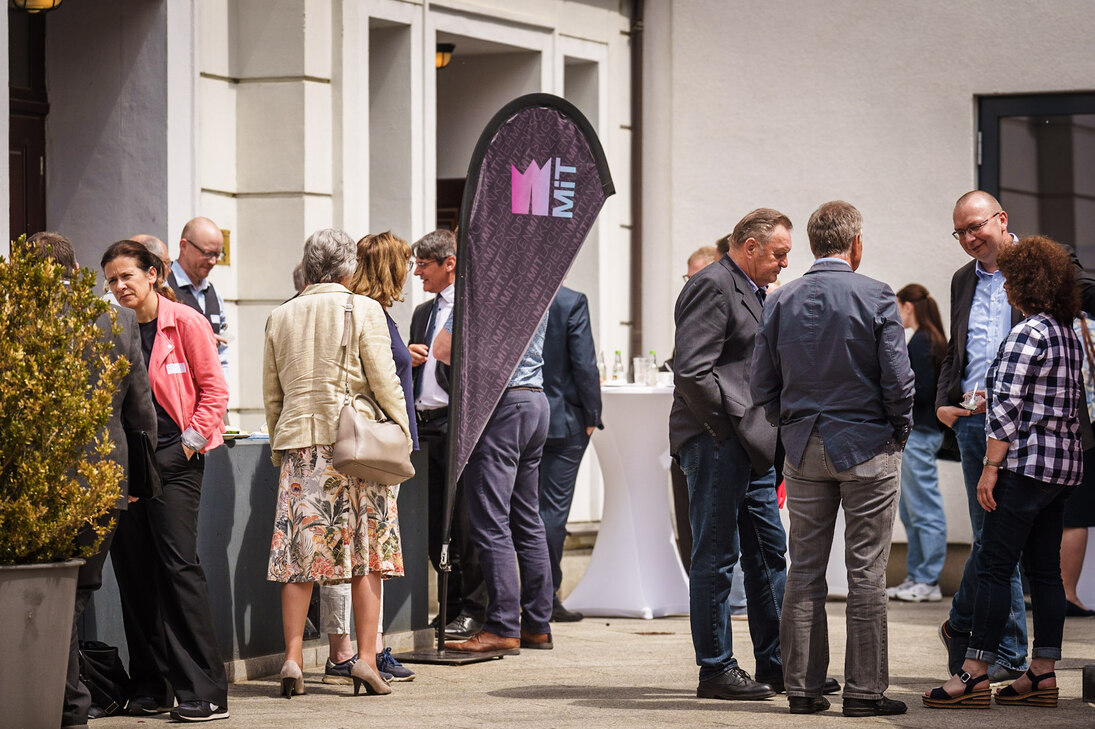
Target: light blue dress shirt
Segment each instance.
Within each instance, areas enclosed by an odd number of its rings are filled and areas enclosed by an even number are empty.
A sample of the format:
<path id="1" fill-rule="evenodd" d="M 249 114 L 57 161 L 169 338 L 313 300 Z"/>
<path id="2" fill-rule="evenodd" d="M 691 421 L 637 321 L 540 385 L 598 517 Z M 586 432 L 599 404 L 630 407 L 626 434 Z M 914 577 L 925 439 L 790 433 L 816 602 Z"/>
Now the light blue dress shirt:
<path id="1" fill-rule="evenodd" d="M 508 384 L 508 387 L 543 387 L 543 347 L 546 334 L 548 315 L 546 310 L 531 341 Z M 453 329 L 453 313 L 451 313 L 444 326 L 451 333 Z"/>
<path id="2" fill-rule="evenodd" d="M 986 374 L 1002 343 L 1010 331 L 1012 310 L 1004 288 L 1004 275 L 998 270 L 991 274 L 985 271 L 979 261 L 974 265 L 977 281 L 969 317 L 966 344 L 967 361 L 962 382 L 963 393 L 973 390 L 984 390 Z"/>

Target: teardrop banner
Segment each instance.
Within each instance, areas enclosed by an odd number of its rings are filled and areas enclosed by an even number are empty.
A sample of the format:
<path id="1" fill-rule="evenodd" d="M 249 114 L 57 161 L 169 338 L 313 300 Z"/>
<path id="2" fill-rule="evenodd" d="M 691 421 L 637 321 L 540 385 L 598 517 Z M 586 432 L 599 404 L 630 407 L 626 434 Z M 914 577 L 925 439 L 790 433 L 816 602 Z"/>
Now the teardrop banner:
<path id="1" fill-rule="evenodd" d="M 591 124 L 576 107 L 562 98 L 547 94 L 530 94 L 510 102 L 497 113 L 480 136 L 469 167 L 460 216 L 453 322 L 453 386 L 450 395 L 450 429 L 448 483 L 454 487 L 478 440 L 607 198 L 615 192 L 603 149 Z"/>
<path id="2" fill-rule="evenodd" d="M 452 335 L 448 459 L 442 518 L 438 630 L 436 651 L 419 650 L 399 655 L 401 661 L 458 665 L 501 657 L 503 652 L 471 653 L 447 651 L 444 644 L 451 526 L 456 484 L 476 444 L 606 200 L 615 192 L 604 153 L 593 127 L 577 108 L 558 96 L 532 93 L 509 102 L 492 118 L 479 138 L 470 163 L 460 214 Z"/>

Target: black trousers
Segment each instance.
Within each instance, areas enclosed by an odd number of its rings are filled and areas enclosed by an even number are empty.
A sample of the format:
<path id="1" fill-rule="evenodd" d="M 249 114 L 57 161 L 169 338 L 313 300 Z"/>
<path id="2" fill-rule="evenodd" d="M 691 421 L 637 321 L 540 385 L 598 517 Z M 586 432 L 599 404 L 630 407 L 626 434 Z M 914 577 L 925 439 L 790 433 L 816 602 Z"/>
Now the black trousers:
<path id="1" fill-rule="evenodd" d="M 80 679 L 79 668 L 79 643 L 77 626 L 93 592 L 100 588 L 102 572 L 116 529 L 118 515 L 122 513 L 114 508 L 98 519 L 100 525 L 115 521 L 115 525 L 105 537 L 96 553 L 86 558 L 84 563 L 79 569 L 70 647 L 66 678 L 66 684 L 61 727 L 86 725 L 91 704 L 91 694 Z M 85 527 L 77 537 L 77 546 L 82 548 L 94 543 L 94 533 L 91 527 Z"/>
<path id="2" fill-rule="evenodd" d="M 487 592 L 477 553 L 469 538 L 469 529 L 461 480 L 457 485 L 450 536 L 450 557 L 451 569 L 448 579 L 446 615 L 450 621 L 462 612 L 470 615 L 481 624 L 486 618 Z M 448 451 L 448 420 L 444 416 L 430 421 L 418 423 L 419 441 L 428 446 L 428 546 L 430 561 L 439 573 L 438 592 L 440 597 L 440 555 L 442 543 L 442 520 Z"/>
<path id="3" fill-rule="evenodd" d="M 197 555 L 197 525 L 205 457 L 197 453 L 188 461 L 180 443 L 156 451 L 163 478 L 163 496 L 133 503 L 123 515 L 110 552 L 119 586 L 130 661 L 131 697 L 154 697 L 162 706 L 171 706 L 172 695 L 181 702 L 200 698 L 221 706 L 227 705 L 227 681 L 210 611 L 206 580 Z"/>

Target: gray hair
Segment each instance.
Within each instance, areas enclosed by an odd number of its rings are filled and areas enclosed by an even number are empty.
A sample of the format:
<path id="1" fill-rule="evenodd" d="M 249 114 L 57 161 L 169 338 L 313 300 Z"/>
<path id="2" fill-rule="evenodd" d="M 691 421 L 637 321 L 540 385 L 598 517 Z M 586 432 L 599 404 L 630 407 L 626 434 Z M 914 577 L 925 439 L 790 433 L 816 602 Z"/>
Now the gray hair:
<path id="1" fill-rule="evenodd" d="M 440 263 L 448 258 L 456 255 L 456 238 L 452 230 L 438 229 L 425 235 L 414 244 L 413 251 L 415 258 L 419 260 L 435 260 Z"/>
<path id="2" fill-rule="evenodd" d="M 307 285 L 307 283 L 304 278 L 303 263 L 298 263 L 293 270 L 292 275 L 294 288 L 297 293 L 301 292 Z"/>
<path id="3" fill-rule="evenodd" d="M 302 266 L 305 282 L 312 283 L 338 282 L 354 273 L 356 266 L 356 242 L 346 233 L 338 229 L 328 228 L 315 231 L 305 242 Z"/>
<path id="4" fill-rule="evenodd" d="M 735 226 L 731 234 L 727 236 L 728 242 L 727 251 L 731 248 L 739 249 L 752 237 L 762 249 L 767 245 L 775 229 L 780 226 L 784 227 L 789 233 L 793 227 L 789 218 L 784 214 L 776 210 L 768 208 L 758 208 L 745 215 Z"/>
<path id="5" fill-rule="evenodd" d="M 816 258 L 822 258 L 849 252 L 856 237 L 862 230 L 862 215 L 854 206 L 846 202 L 838 200 L 822 204 L 811 216 L 807 225 L 807 229 L 811 250 Z"/>

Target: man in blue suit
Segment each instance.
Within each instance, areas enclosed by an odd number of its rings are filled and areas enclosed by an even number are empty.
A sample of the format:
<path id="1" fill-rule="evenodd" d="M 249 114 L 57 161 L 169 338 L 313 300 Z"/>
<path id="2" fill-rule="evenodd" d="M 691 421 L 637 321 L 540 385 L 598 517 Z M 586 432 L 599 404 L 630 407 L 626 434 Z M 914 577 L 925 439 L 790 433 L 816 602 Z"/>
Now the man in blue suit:
<path id="1" fill-rule="evenodd" d="M 561 286 L 550 307 L 543 351 L 544 388 L 550 406 L 550 424 L 541 462 L 539 478 L 539 511 L 546 531 L 554 594 L 552 617 L 553 622 L 571 622 L 583 619 L 581 613 L 569 611 L 561 604 L 558 594 L 562 579 L 561 559 L 566 533 L 566 524 L 573 497 L 578 469 L 594 428 L 602 428 L 600 384 L 586 295 Z"/>

